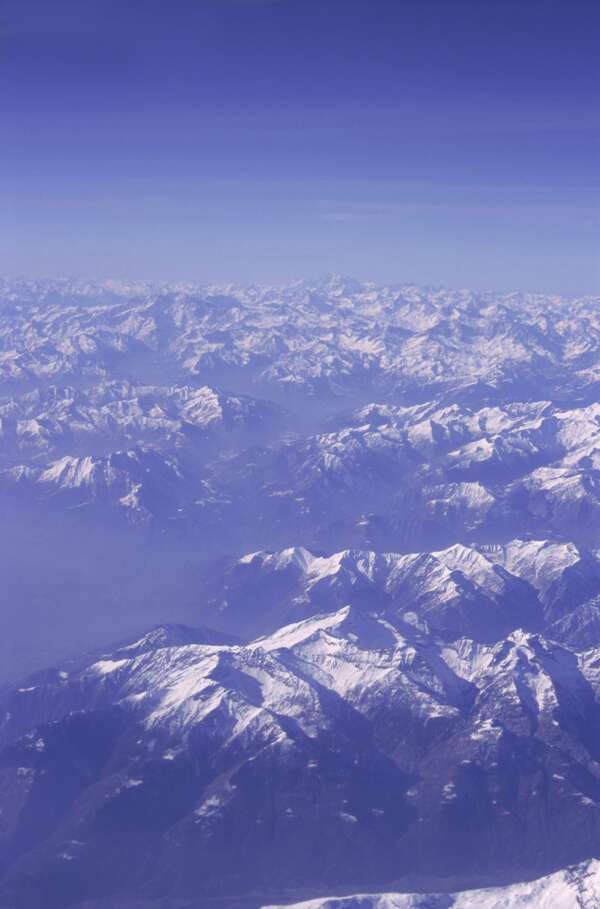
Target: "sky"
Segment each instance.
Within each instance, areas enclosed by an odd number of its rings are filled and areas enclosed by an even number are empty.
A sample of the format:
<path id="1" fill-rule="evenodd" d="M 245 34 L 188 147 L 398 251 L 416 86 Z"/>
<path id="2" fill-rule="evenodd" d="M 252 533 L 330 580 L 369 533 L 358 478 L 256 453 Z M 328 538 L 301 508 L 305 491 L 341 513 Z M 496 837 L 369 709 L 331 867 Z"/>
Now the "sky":
<path id="1" fill-rule="evenodd" d="M 280 282 L 338 271 L 365 280 L 570 294 L 600 293 L 600 67 L 598 50 L 600 3 L 579 0 L 184 0 L 0 0 L 0 274 L 37 277 L 72 276 L 197 281 Z"/>

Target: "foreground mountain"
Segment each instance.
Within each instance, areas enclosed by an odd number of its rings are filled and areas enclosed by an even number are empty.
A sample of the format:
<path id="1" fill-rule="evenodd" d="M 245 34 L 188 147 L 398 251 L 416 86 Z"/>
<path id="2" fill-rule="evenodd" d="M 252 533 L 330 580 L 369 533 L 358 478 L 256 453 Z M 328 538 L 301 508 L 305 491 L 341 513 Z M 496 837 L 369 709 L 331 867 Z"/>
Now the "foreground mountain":
<path id="1" fill-rule="evenodd" d="M 493 645 L 462 638 L 450 642 L 420 628 L 348 606 L 279 629 L 242 646 L 215 634 L 178 627 L 160 629 L 77 667 L 36 674 L 4 697 L 0 730 L 1 862 L 0 898 L 14 909 L 38 909 L 109 898 L 219 899 L 233 906 L 240 893 L 262 900 L 311 887 L 316 892 L 411 881 L 424 888 L 444 878 L 474 884 L 541 873 L 588 857 L 600 835 L 600 649 L 573 652 L 536 634 L 516 631 Z"/>
<path id="2" fill-rule="evenodd" d="M 600 903 L 600 862 L 591 861 L 529 883 L 517 884 L 499 888 L 450 894 L 395 894 L 365 895 L 309 901 L 295 904 L 289 909 L 575 909 L 595 909 Z M 270 906 L 263 909 L 283 909 L 283 907 Z"/>

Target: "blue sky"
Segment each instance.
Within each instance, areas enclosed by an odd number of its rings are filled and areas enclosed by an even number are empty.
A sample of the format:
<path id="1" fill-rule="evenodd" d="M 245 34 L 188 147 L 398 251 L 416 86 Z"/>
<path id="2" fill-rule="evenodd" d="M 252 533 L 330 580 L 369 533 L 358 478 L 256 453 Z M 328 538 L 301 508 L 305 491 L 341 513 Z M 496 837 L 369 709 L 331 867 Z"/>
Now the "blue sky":
<path id="1" fill-rule="evenodd" d="M 280 281 L 338 270 L 366 279 L 574 293 L 600 293 L 600 68 L 597 51 L 600 5 L 591 2 L 535 0 L 173 0 L 0 0 L 0 269 L 4 274 L 112 276 L 207 281 Z"/>

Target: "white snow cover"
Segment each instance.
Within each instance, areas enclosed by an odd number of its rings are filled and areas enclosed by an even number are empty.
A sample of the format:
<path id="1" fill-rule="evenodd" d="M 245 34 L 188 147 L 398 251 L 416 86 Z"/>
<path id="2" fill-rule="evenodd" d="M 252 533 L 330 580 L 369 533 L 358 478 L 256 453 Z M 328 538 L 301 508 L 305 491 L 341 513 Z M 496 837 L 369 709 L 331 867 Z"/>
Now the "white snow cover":
<path id="1" fill-rule="evenodd" d="M 422 717 L 458 718 L 457 706 L 467 690 L 478 693 L 472 709 L 472 742 L 497 737 L 503 729 L 517 728 L 523 715 L 536 716 L 545 729 L 553 726 L 562 691 L 580 692 L 581 672 L 594 688 L 598 688 L 598 650 L 582 655 L 579 661 L 572 660 L 568 651 L 534 634 L 516 631 L 493 646 L 462 639 L 449 644 L 407 639 L 384 618 L 372 616 L 355 607 L 348 606 L 283 627 L 246 645 L 181 644 L 160 646 L 145 653 L 122 649 L 119 659 L 100 659 L 83 671 L 83 683 L 98 685 L 98 697 L 128 703 L 149 730 L 161 729 L 180 744 L 194 727 L 219 713 L 223 741 L 235 739 L 251 723 L 270 738 L 284 733 L 286 718 L 292 718 L 310 738 L 329 724 L 319 692 L 326 687 L 366 716 L 390 698 Z M 495 724 L 500 711 L 504 711 L 501 724 Z"/>
<path id="2" fill-rule="evenodd" d="M 581 556 L 576 546 L 572 543 L 560 543 L 544 540 L 527 541 L 514 540 L 502 547 L 490 547 L 486 552 L 487 557 L 501 565 L 511 573 L 528 581 L 543 595 L 551 585 L 568 568 L 580 560 Z"/>

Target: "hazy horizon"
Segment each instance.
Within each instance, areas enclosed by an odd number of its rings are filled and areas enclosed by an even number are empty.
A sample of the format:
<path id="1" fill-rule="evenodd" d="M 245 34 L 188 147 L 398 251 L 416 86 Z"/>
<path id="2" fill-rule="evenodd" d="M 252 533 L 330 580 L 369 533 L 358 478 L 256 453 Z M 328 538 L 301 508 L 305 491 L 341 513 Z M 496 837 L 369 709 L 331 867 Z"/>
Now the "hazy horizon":
<path id="1" fill-rule="evenodd" d="M 317 284 L 335 280 L 355 282 L 363 286 L 399 288 L 412 287 L 422 290 L 454 293 L 467 292 L 492 296 L 506 296 L 517 295 L 549 297 L 560 297 L 564 299 L 594 298 L 600 296 L 600 291 L 593 293 L 560 293 L 551 289 L 543 290 L 530 287 L 508 287 L 504 288 L 473 284 L 469 285 L 458 285 L 403 279 L 384 281 L 349 273 L 332 271 L 316 274 L 296 275 L 287 280 L 271 281 L 258 279 L 245 281 L 170 278 L 170 279 L 150 278 L 138 275 L 119 275 L 111 274 L 94 276 L 83 274 L 64 274 L 58 273 L 54 276 L 42 273 L 38 275 L 16 274 L 2 274 L 0 278 L 8 283 L 34 283 L 45 284 L 58 283 L 89 284 L 103 286 L 142 285 L 154 290 L 169 289 L 179 286 L 188 288 L 227 287 L 246 289 L 254 287 L 267 288 L 288 288 L 298 284 Z"/>

